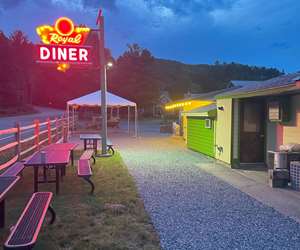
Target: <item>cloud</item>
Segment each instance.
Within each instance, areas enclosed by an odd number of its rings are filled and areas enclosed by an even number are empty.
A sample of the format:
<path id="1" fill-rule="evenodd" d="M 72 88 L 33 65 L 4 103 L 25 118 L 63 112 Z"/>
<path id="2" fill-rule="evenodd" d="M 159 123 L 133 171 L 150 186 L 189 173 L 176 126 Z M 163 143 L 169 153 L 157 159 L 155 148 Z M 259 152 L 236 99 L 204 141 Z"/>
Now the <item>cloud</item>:
<path id="1" fill-rule="evenodd" d="M 184 0 L 186 1 L 178 0 L 145 0 L 145 1 L 149 6 L 150 8 L 154 8 L 158 6 L 163 6 L 173 10 L 172 11 L 178 15 L 183 16 L 189 15 L 194 13 L 205 12 L 209 12 L 218 9 L 227 9 L 231 8 L 234 3 L 239 0 Z"/>
<path id="2" fill-rule="evenodd" d="M 300 1 L 290 0 L 157 0 L 0 0 L 0 26 L 7 35 L 17 29 L 24 30 L 34 42 L 36 38 L 35 27 L 40 24 L 47 23 L 51 24 L 59 16 L 65 15 L 71 18 L 77 23 L 83 23 L 94 28 L 98 8 L 104 8 L 106 30 L 106 45 L 111 48 L 114 55 L 118 56 L 123 52 L 127 43 L 138 43 L 142 46 L 148 48 L 157 57 L 173 59 L 190 63 L 210 63 L 218 59 L 222 61 L 235 61 L 243 63 L 254 64 L 284 68 L 290 71 L 298 69 L 299 63 L 297 59 L 300 55 L 299 31 L 300 17 L 298 13 L 300 6 Z M 19 18 L 10 18 L 17 15 Z"/>
<path id="3" fill-rule="evenodd" d="M 250 29 L 259 27 L 259 30 L 273 30 L 275 27 L 280 29 L 287 24 L 290 25 L 292 19 L 299 20 L 298 9 L 300 6 L 300 2 L 292 0 L 269 1 L 255 0 L 239 0 L 234 2 L 233 1 L 231 8 L 216 9 L 210 12 L 215 24 L 220 26 L 225 27 L 241 29 Z"/>
<path id="4" fill-rule="evenodd" d="M 18 5 L 23 1 L 21 0 L 1 0 L 0 3 L 0 9 L 6 10 L 12 8 L 16 7 Z"/>
<path id="5" fill-rule="evenodd" d="M 116 0 L 83 0 L 82 3 L 84 7 L 86 7 L 96 9 L 103 8 L 105 9 L 114 11 L 117 10 Z"/>

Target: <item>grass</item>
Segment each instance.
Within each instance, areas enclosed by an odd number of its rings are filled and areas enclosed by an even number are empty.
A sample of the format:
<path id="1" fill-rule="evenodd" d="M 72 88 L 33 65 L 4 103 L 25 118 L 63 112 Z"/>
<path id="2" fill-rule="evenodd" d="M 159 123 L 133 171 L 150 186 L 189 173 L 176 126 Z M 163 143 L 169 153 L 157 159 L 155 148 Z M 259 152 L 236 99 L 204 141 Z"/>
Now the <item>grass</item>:
<path id="1" fill-rule="evenodd" d="M 76 167 L 70 166 L 67 169 L 67 174 L 62 182 L 60 195 L 55 195 L 52 203 L 57 215 L 57 221 L 52 225 L 44 225 L 42 229 L 35 249 L 41 249 L 45 250 L 50 249 L 95 249 L 108 250 L 142 249 L 149 250 L 160 249 L 158 237 L 145 210 L 142 202 L 139 196 L 133 179 L 130 175 L 119 154 L 116 154 L 114 157 L 97 159 L 96 165 L 93 166 L 93 175 L 92 179 L 96 187 L 94 196 L 89 195 L 90 187 L 88 184 L 76 175 Z M 6 207 L 6 228 L 0 231 L 1 243 L 7 238 L 9 225 L 13 225 L 16 221 L 30 196 L 33 188 L 33 182 L 32 169 L 29 168 L 24 171 L 24 175 L 15 188 L 8 196 Z M 126 205 L 125 212 L 118 214 L 104 208 L 105 203 L 116 203 Z M 51 191 L 55 193 L 55 184 L 45 184 L 40 186 L 40 191 Z"/>

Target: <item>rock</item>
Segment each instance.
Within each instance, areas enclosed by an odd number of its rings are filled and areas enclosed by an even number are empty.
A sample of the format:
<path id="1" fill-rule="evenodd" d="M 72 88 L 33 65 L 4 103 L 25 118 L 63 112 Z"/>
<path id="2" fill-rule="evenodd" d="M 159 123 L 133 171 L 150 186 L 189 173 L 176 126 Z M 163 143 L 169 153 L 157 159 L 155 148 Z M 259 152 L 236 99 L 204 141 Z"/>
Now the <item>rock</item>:
<path id="1" fill-rule="evenodd" d="M 107 210 L 108 210 L 116 214 L 121 214 L 125 212 L 127 208 L 125 205 L 119 204 L 115 204 L 107 203 L 104 205 L 104 209 Z"/>

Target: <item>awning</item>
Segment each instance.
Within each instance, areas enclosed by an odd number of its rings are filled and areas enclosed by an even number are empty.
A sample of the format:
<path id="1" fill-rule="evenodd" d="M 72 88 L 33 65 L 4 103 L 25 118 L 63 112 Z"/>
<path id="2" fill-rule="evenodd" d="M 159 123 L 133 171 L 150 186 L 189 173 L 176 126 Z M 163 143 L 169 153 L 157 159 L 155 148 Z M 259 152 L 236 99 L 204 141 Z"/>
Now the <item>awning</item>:
<path id="1" fill-rule="evenodd" d="M 202 107 L 191 110 L 190 111 L 182 112 L 182 115 L 185 115 L 189 117 L 216 117 L 217 113 L 217 106 L 216 104 L 212 104 L 210 105 L 209 105 Z"/>
<path id="2" fill-rule="evenodd" d="M 97 91 L 92 93 L 91 93 L 75 99 L 71 100 L 67 102 L 67 105 L 72 106 L 72 105 L 85 106 L 101 106 L 101 91 Z M 126 99 L 116 95 L 109 92 L 107 92 L 107 106 L 110 107 L 136 107 L 136 103 L 130 101 Z"/>

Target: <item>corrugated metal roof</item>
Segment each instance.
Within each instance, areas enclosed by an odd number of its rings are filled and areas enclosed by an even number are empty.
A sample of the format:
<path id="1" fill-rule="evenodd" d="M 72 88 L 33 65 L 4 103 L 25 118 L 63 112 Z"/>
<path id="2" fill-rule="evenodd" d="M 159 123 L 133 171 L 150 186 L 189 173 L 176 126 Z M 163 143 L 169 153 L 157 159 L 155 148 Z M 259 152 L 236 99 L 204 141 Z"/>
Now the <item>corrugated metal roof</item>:
<path id="1" fill-rule="evenodd" d="M 246 80 L 248 81 L 242 80 L 232 80 L 230 81 L 234 86 L 239 87 L 243 87 L 248 86 L 254 84 L 260 83 L 262 81 L 250 81 Z"/>
<path id="2" fill-rule="evenodd" d="M 191 96 L 186 98 L 181 99 L 167 103 L 167 105 L 171 105 L 173 103 L 183 102 L 187 101 L 196 100 L 209 100 L 214 101 L 218 95 L 225 93 L 229 91 L 236 89 L 241 87 L 231 87 L 229 88 L 223 89 L 215 91 L 205 93 L 197 94 L 191 94 Z"/>
<path id="3" fill-rule="evenodd" d="M 187 116 L 192 115 L 192 114 L 201 116 L 202 113 L 204 117 L 205 116 L 209 115 L 208 114 L 208 112 L 213 111 L 217 109 L 217 105 L 215 104 L 211 104 L 209 105 L 203 107 L 197 108 L 195 108 L 195 109 L 183 112 L 182 113 L 182 114 L 186 114 Z"/>
<path id="4" fill-rule="evenodd" d="M 258 81 L 254 83 L 245 86 L 222 94 L 217 95 L 216 98 L 223 98 L 237 96 L 245 94 L 250 94 L 253 92 L 257 92 L 275 88 L 286 87 L 284 86 L 294 85 L 296 81 L 300 80 L 300 72 L 299 72 L 291 74 L 283 75 L 264 81 Z"/>

